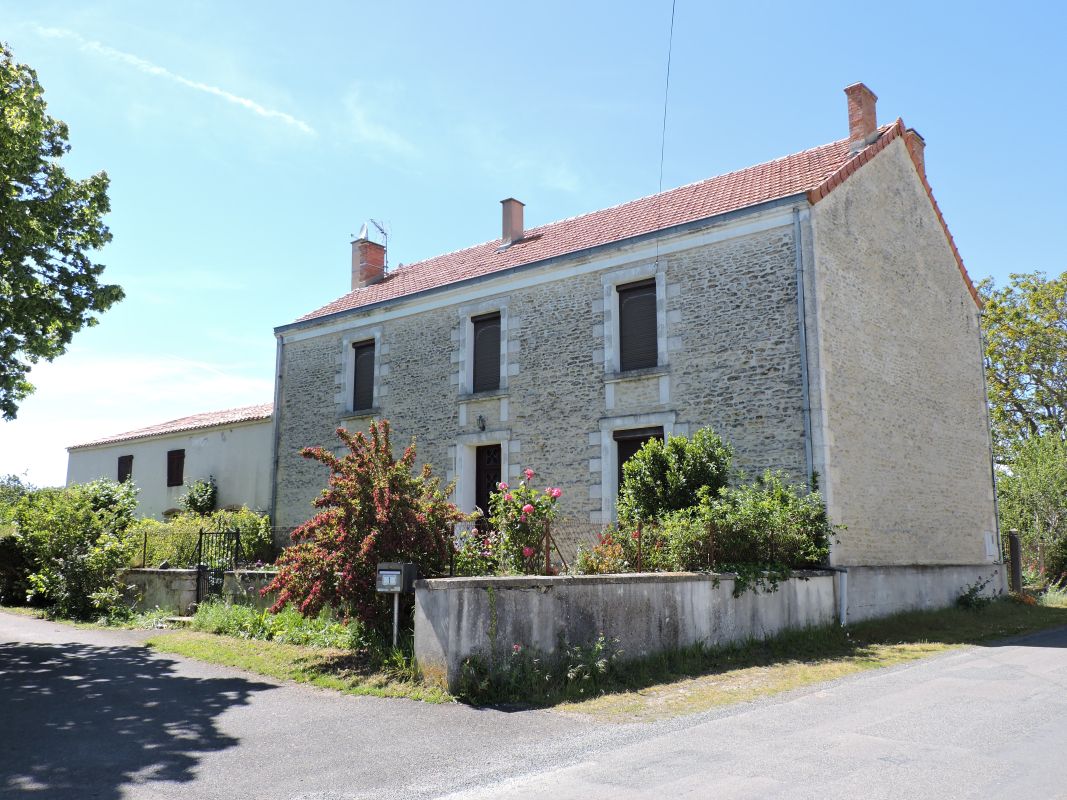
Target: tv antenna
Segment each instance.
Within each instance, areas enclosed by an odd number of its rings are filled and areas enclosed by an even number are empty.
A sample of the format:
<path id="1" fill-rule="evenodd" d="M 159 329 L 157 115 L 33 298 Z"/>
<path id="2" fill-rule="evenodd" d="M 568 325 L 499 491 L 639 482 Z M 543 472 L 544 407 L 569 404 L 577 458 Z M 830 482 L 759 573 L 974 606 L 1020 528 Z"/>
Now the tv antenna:
<path id="1" fill-rule="evenodd" d="M 386 259 L 385 269 L 388 269 L 388 232 L 382 223 L 372 218 L 368 220 L 377 230 L 383 238 L 382 246 L 385 251 Z M 358 235 L 357 239 L 369 239 L 368 228 L 368 224 L 364 223 L 361 228 Z"/>

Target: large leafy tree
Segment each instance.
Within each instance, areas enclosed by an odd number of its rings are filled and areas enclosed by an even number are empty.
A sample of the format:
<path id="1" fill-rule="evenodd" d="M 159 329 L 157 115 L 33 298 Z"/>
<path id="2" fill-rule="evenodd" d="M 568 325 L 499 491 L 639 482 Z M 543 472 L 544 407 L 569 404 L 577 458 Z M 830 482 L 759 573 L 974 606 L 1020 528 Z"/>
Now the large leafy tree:
<path id="1" fill-rule="evenodd" d="M 104 245 L 112 238 L 102 219 L 109 210 L 107 173 L 102 172 L 80 181 L 70 177 L 58 162 L 69 149 L 67 124 L 48 115 L 35 70 L 16 62 L 10 49 L 0 42 L 0 411 L 6 419 L 14 419 L 19 403 L 34 389 L 27 379 L 30 368 L 42 358 L 49 361 L 62 354 L 76 332 L 97 322 L 94 312 L 103 312 L 124 296 L 121 287 L 99 282 L 104 265 L 94 264 L 87 253 Z"/>
<path id="2" fill-rule="evenodd" d="M 1011 461 L 1016 450 L 1026 440 L 1049 433 L 1063 437 L 1067 432 L 1067 271 L 1056 278 L 1046 278 L 1043 273 L 1011 274 L 1009 284 L 997 290 L 989 279 L 979 286 L 985 302 L 982 320 L 991 419 L 998 460 Z"/>

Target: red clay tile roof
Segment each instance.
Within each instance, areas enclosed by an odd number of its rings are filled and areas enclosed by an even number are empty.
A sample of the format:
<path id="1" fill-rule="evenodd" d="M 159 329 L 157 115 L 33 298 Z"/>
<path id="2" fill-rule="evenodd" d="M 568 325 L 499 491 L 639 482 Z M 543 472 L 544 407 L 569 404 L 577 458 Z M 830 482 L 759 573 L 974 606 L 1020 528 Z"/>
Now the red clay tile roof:
<path id="1" fill-rule="evenodd" d="M 621 240 L 808 191 L 825 180 L 850 159 L 848 140 L 841 140 L 775 160 L 598 211 L 527 230 L 525 239 L 498 253 L 500 239 L 397 268 L 376 284 L 353 291 L 333 302 L 299 318 L 299 322 L 408 295 L 468 279 Z"/>
<path id="2" fill-rule="evenodd" d="M 111 444 L 129 440 L 219 426 L 268 419 L 272 416 L 273 402 L 213 412 L 206 412 L 111 436 L 92 441 L 70 446 L 68 450 L 79 448 Z"/>
<path id="3" fill-rule="evenodd" d="M 903 132 L 903 123 L 880 127 L 880 138 L 853 156 L 846 139 L 605 209 L 528 230 L 524 239 L 499 252 L 500 239 L 397 268 L 376 284 L 353 291 L 298 319 L 297 323 L 406 296 L 465 280 L 622 240 L 802 193 L 814 204 Z M 977 295 L 945 226 L 945 231 L 964 279 L 977 301 Z M 945 224 L 930 193 L 938 218 Z"/>

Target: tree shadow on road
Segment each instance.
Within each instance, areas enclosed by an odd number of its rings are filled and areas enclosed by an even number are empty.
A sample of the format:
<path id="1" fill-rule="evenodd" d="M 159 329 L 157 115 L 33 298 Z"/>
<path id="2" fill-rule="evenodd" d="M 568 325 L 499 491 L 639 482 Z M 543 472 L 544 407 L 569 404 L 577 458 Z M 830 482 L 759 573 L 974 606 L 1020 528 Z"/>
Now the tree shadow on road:
<path id="1" fill-rule="evenodd" d="M 182 783 L 193 780 L 201 755 L 237 746 L 238 740 L 219 731 L 217 719 L 225 710 L 247 704 L 252 694 L 275 686 L 237 678 L 199 679 L 176 674 L 173 660 L 152 656 L 147 650 L 125 646 L 103 647 L 75 643 L 61 644 L 3 643 L 0 652 L 0 797 L 32 797 L 59 800 L 119 798 L 124 784 L 161 781 Z"/>

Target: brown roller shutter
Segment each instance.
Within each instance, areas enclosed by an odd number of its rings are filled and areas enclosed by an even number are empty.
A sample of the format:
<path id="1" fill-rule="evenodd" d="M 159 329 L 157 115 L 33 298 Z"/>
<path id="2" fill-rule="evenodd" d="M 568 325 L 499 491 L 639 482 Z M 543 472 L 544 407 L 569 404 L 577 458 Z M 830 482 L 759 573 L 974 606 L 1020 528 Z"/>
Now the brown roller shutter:
<path id="1" fill-rule="evenodd" d="M 184 478 L 184 463 L 185 453 L 184 449 L 167 451 L 167 487 L 183 486 Z"/>
<path id="2" fill-rule="evenodd" d="M 354 371 L 353 410 L 365 410 L 373 407 L 374 372 L 375 343 L 371 341 L 354 344 Z"/>
<path id="3" fill-rule="evenodd" d="M 472 392 L 479 392 L 500 389 L 500 314 L 497 312 L 472 318 L 474 343 Z"/>
<path id="4" fill-rule="evenodd" d="M 655 279 L 618 287 L 619 306 L 620 370 L 625 371 L 658 366 L 658 356 Z"/>

